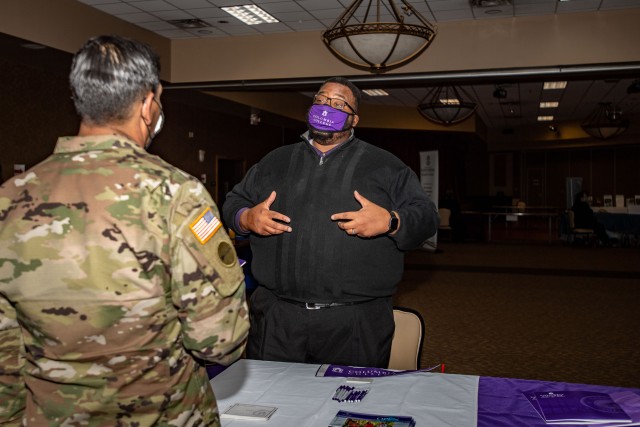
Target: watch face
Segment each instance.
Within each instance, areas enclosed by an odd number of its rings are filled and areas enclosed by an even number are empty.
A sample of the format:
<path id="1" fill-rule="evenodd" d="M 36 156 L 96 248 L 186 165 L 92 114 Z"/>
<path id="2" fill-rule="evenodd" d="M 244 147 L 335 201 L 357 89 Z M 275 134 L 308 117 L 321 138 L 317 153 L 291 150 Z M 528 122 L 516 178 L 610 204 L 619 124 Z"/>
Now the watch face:
<path id="1" fill-rule="evenodd" d="M 398 218 L 394 211 L 390 213 L 391 216 L 389 224 L 389 228 L 388 233 L 390 233 L 396 231 L 398 227 Z"/>

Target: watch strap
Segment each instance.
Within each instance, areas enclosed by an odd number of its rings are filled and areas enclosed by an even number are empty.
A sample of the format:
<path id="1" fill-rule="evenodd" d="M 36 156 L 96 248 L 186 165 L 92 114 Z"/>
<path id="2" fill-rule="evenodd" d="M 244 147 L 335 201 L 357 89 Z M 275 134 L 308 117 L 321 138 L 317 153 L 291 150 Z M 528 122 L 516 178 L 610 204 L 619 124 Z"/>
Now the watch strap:
<path id="1" fill-rule="evenodd" d="M 399 219 L 397 213 L 394 211 L 389 211 L 390 215 L 389 226 L 387 233 L 388 234 L 395 232 L 398 228 L 399 224 Z"/>

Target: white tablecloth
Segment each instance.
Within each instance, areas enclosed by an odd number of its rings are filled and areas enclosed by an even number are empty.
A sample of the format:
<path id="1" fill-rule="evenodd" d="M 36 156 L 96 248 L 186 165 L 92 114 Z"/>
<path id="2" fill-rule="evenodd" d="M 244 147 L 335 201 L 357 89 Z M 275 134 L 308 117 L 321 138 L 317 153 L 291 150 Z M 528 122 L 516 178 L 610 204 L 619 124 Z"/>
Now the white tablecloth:
<path id="1" fill-rule="evenodd" d="M 246 403 L 278 407 L 277 411 L 267 422 L 222 419 L 222 425 L 236 427 L 265 425 L 283 427 L 295 426 L 326 427 L 339 410 L 345 410 L 385 415 L 401 415 L 414 417 L 417 426 L 460 427 L 477 427 L 477 394 L 479 377 L 475 376 L 433 373 L 420 373 L 379 378 L 374 379 L 364 400 L 358 403 L 337 402 L 331 399 L 336 389 L 347 382 L 345 378 L 315 377 L 319 365 L 272 362 L 242 359 L 211 380 L 221 414 L 234 403 Z"/>

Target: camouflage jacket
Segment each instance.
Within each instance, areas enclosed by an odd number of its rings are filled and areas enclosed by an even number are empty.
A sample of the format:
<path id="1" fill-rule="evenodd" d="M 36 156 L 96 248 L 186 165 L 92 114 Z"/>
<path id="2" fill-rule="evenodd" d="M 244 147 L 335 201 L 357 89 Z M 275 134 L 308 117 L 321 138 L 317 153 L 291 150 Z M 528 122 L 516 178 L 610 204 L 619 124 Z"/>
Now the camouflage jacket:
<path id="1" fill-rule="evenodd" d="M 116 135 L 60 138 L 51 157 L 0 186 L 0 423 L 15 420 L 15 425 L 116 426 L 219 426 L 217 405 L 201 360 L 227 364 L 238 358 L 243 351 L 249 326 L 242 272 L 231 242 L 218 219 L 220 213 L 202 183 L 142 149 L 134 143 Z"/>

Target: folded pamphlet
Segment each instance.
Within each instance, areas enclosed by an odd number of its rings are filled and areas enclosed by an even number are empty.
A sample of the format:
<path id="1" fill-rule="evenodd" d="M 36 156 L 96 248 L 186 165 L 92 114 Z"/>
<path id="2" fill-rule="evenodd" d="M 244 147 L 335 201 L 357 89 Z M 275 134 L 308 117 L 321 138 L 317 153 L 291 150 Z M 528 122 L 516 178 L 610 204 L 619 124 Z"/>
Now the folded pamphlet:
<path id="1" fill-rule="evenodd" d="M 632 420 L 616 401 L 607 393 L 588 391 L 544 391 L 523 393 L 528 400 L 547 424 L 590 424 L 613 423 L 624 425 L 630 424 Z"/>
<path id="2" fill-rule="evenodd" d="M 269 419 L 277 409 L 276 407 L 265 406 L 249 404 L 236 403 L 221 414 L 221 418 L 231 419 L 258 420 L 265 421 Z"/>

